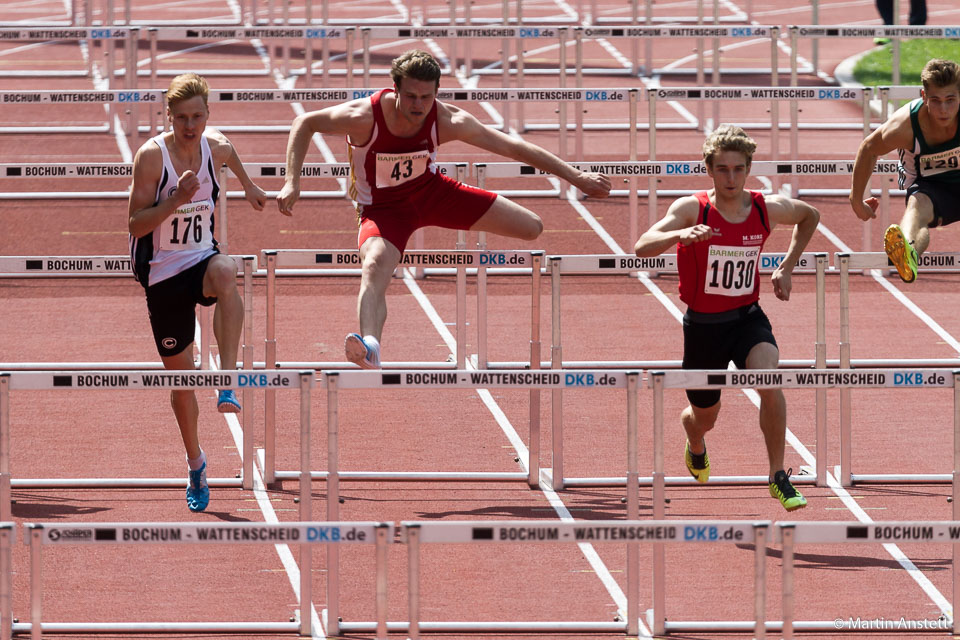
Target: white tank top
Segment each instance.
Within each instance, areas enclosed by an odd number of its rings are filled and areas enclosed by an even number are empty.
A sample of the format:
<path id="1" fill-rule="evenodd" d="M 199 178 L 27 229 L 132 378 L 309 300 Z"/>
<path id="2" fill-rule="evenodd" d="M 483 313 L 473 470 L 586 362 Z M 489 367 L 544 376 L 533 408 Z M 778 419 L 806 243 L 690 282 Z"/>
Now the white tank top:
<path id="1" fill-rule="evenodd" d="M 135 278 L 145 287 L 153 285 L 176 275 L 218 252 L 218 244 L 214 236 L 215 208 L 220 190 L 208 140 L 205 134 L 201 139 L 201 166 L 197 176 L 200 181 L 200 188 L 189 203 L 180 207 L 151 232 L 140 238 L 130 237 L 131 263 Z M 176 189 L 179 176 L 174 168 L 162 134 L 150 139 L 162 150 L 163 168 L 156 195 L 154 205 L 169 197 Z"/>

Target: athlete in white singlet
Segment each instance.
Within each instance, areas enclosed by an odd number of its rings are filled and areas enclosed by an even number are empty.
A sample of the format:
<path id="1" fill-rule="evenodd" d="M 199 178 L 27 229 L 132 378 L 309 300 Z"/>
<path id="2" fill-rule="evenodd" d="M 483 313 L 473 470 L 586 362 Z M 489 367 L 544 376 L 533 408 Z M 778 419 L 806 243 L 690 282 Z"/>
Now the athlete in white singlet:
<path id="1" fill-rule="evenodd" d="M 219 254 L 214 236 L 214 212 L 220 189 L 216 176 L 220 167 L 225 163 L 241 182 L 248 202 L 257 210 L 263 210 L 266 194 L 249 179 L 232 144 L 219 131 L 205 128 L 209 114 L 207 99 L 209 89 L 205 80 L 194 73 L 175 77 L 167 91 L 167 114 L 173 130 L 148 140 L 136 154 L 128 208 L 131 260 L 135 277 L 144 288 L 155 342 L 165 368 L 177 370 L 195 369 L 192 345 L 195 332 L 195 304 L 215 305 L 214 333 L 218 343 L 221 369 L 235 369 L 243 318 L 243 305 L 236 286 L 237 268 L 232 258 Z M 189 476 L 186 497 L 190 511 L 204 511 L 210 498 L 206 475 L 206 457 L 198 442 L 198 403 L 192 389 L 171 391 L 171 402 L 187 453 Z M 241 408 L 232 389 L 222 389 L 217 399 L 219 412 L 238 412 Z"/>

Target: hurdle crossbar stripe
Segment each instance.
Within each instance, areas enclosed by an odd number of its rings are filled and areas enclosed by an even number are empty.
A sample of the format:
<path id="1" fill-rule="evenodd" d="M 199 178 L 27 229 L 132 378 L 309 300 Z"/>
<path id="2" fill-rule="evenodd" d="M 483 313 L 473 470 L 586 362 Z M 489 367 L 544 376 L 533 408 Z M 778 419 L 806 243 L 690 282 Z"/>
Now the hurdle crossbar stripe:
<path id="1" fill-rule="evenodd" d="M 791 25 L 790 29 L 797 29 L 799 37 L 828 38 L 960 38 L 960 26 L 890 25 L 865 25 L 849 26 L 817 25 Z"/>
<path id="2" fill-rule="evenodd" d="M 78 274 L 108 274 L 131 275 L 131 261 L 129 255 L 115 255 L 113 256 L 0 256 L 0 276 L 9 275 L 51 274 L 67 277 Z M 242 273 L 245 261 L 251 261 L 252 269 L 257 270 L 257 255 L 230 255 Z"/>
<path id="3" fill-rule="evenodd" d="M 259 370 L 183 371 L 167 370 L 159 371 L 113 370 L 109 371 L 86 371 L 82 372 L 68 371 L 18 371 L 10 373 L 10 390 L 23 390 L 108 389 L 143 390 L 170 389 L 239 389 L 250 388 L 299 389 L 301 375 L 308 374 L 313 381 L 313 371 L 269 371 Z"/>
<path id="4" fill-rule="evenodd" d="M 274 40 L 295 39 L 318 40 L 340 39 L 346 37 L 347 33 L 355 30 L 350 27 L 344 27 L 332 28 L 328 26 L 231 26 L 216 25 L 212 24 L 182 27 L 156 27 L 156 35 L 159 40 L 213 40 L 236 39 L 267 39 Z"/>
<path id="5" fill-rule="evenodd" d="M 873 542 L 892 543 L 921 542 L 960 543 L 960 522 L 954 521 L 880 521 L 867 523 L 846 521 L 794 522 L 780 521 L 775 523 L 776 531 L 776 542 L 783 542 L 783 533 L 785 528 L 793 528 L 793 539 L 794 543 L 856 543 Z"/>
<path id="6" fill-rule="evenodd" d="M 86 179 L 100 177 L 132 177 L 132 163 L 0 163 L 0 178 L 82 178 Z"/>
<path id="7" fill-rule="evenodd" d="M 27 28 L 7 27 L 0 28 L 0 41 L 6 42 L 17 41 L 64 40 L 126 40 L 130 35 L 132 29 L 125 27 L 31 27 Z"/>
<path id="8" fill-rule="evenodd" d="M 355 370 L 329 371 L 324 373 L 339 375 L 338 387 L 345 389 L 383 389 L 400 388 L 461 389 L 500 388 L 527 389 L 543 389 L 626 388 L 628 372 L 611 370 L 566 370 L 560 371 L 547 369 L 526 371 L 480 370 L 428 371 L 412 370 L 392 370 L 388 372 Z"/>
<path id="9" fill-rule="evenodd" d="M 163 100 L 163 91 L 146 89 L 142 90 L 77 90 L 68 91 L 58 90 L 6 91 L 0 91 L 0 104 L 104 104 L 137 103 L 160 104 Z"/>
<path id="10" fill-rule="evenodd" d="M 960 252 L 927 252 L 919 255 L 918 266 L 926 271 L 943 272 L 951 272 L 960 271 Z M 891 269 L 893 266 L 884 252 L 859 252 L 855 253 L 837 252 L 835 256 L 835 264 L 839 264 L 840 256 L 849 256 L 848 265 L 850 269 Z"/>
<path id="11" fill-rule="evenodd" d="M 756 526 L 769 526 L 770 522 L 762 521 L 694 520 L 689 521 L 639 520 L 602 520 L 585 522 L 548 520 L 514 521 L 431 522 L 401 522 L 404 538 L 411 527 L 419 527 L 421 543 L 501 543 L 588 542 L 592 543 L 615 542 L 723 543 L 728 542 L 754 542 Z"/>
<path id="12" fill-rule="evenodd" d="M 404 252 L 398 268 L 411 267 L 440 266 L 461 268 L 483 266 L 505 266 L 530 268 L 532 264 L 532 251 L 507 250 L 503 251 L 485 250 L 410 250 Z M 356 269 L 361 264 L 358 250 L 276 250 L 276 268 L 315 268 L 319 269 L 351 267 Z M 265 250 L 262 255 L 265 262 L 267 253 L 275 250 Z"/>
<path id="13" fill-rule="evenodd" d="M 305 163 L 301 170 L 301 177 L 344 178 L 348 178 L 350 174 L 350 163 Z M 247 174 L 256 177 L 286 177 L 286 165 L 282 163 L 244 163 L 243 167 Z M 438 162 L 436 165 L 437 171 L 443 175 L 456 176 L 459 168 L 469 168 L 469 163 L 455 162 Z M 228 176 L 236 177 L 234 173 L 228 170 Z"/>
<path id="14" fill-rule="evenodd" d="M 954 376 L 942 369 L 904 369 L 826 369 L 786 370 L 780 369 L 766 370 L 756 369 L 732 371 L 712 370 L 669 370 L 657 372 L 651 371 L 651 375 L 663 375 L 663 388 L 686 389 L 723 389 L 728 388 L 781 389 L 896 388 L 908 389 L 923 388 L 954 388 Z"/>
<path id="15" fill-rule="evenodd" d="M 376 528 L 387 526 L 391 540 L 393 536 L 393 524 L 377 522 L 309 522 L 275 523 L 251 522 L 197 523 L 145 522 L 126 523 L 27 523 L 26 529 L 41 529 L 39 543 L 46 545 L 132 544 L 156 543 L 171 544 L 274 543 L 315 544 L 376 544 Z M 25 537 L 24 544 L 30 544 L 30 540 Z"/>
<path id="16" fill-rule="evenodd" d="M 769 25 L 708 25 L 686 26 L 629 26 L 593 27 L 582 27 L 582 34 L 584 38 L 602 38 L 606 39 L 629 38 L 700 38 L 709 37 L 738 38 L 748 39 L 764 37 L 770 37 L 775 26 Z"/>
<path id="17" fill-rule="evenodd" d="M 693 176 L 707 176 L 706 167 L 702 161 L 621 161 L 619 162 L 570 162 L 571 166 L 582 171 L 602 173 L 612 177 L 648 177 L 652 176 L 686 178 Z M 817 160 L 815 161 L 756 161 L 751 164 L 751 176 L 803 175 L 853 175 L 854 160 Z M 483 167 L 488 178 L 544 177 L 552 174 L 523 163 L 512 162 L 490 162 L 486 163 L 474 163 L 474 167 Z M 880 175 L 891 175 L 899 173 L 897 161 L 879 160 L 874 167 L 874 173 Z"/>
<path id="18" fill-rule="evenodd" d="M 666 254 L 654 257 L 639 257 L 629 254 L 567 254 L 569 255 L 547 255 L 547 261 L 558 260 L 560 274 L 627 274 L 642 271 L 647 272 L 668 273 L 677 271 L 677 254 Z M 760 272 L 771 272 L 779 266 L 786 254 L 782 253 L 761 253 Z M 797 262 L 794 272 L 815 272 L 817 252 L 803 252 Z"/>

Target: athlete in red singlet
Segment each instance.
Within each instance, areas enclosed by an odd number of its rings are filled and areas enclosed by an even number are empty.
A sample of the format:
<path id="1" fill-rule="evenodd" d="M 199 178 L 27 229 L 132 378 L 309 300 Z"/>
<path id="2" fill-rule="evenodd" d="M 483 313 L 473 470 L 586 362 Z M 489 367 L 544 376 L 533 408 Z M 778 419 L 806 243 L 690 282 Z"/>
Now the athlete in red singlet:
<path id="1" fill-rule="evenodd" d="M 351 180 L 349 195 L 354 200 L 360 221 L 359 244 L 362 272 L 358 304 L 359 334 L 349 334 L 345 341 L 346 358 L 364 368 L 380 367 L 380 340 L 386 316 L 385 293 L 411 234 L 419 227 L 429 226 L 484 231 L 524 240 L 537 239 L 544 226 L 535 213 L 494 193 L 461 184 L 436 172 L 435 149 L 442 143 L 458 140 L 525 163 L 564 179 L 591 197 L 605 197 L 610 191 L 610 180 L 602 174 L 581 172 L 544 149 L 486 126 L 472 115 L 456 107 L 436 100 L 442 68 L 429 53 L 411 50 L 393 61 L 391 75 L 395 86 L 367 97 L 299 116 L 293 123 L 287 147 L 286 181 L 276 200 L 281 213 L 291 216 L 300 192 L 300 174 L 311 137 L 316 133 L 346 135 L 350 150 Z"/>
<path id="2" fill-rule="evenodd" d="M 759 257 L 764 243 L 775 224 L 795 225 L 787 255 L 771 277 L 775 295 L 782 300 L 790 299 L 792 269 L 817 228 L 820 212 L 801 201 L 777 195 L 767 197 L 744 189 L 756 143 L 740 128 L 724 124 L 707 137 L 703 147 L 704 161 L 715 188 L 674 201 L 665 216 L 640 237 L 635 247 L 636 256 L 652 257 L 676 245 L 681 298 L 689 307 L 683 319 L 684 345 L 683 369 L 726 369 L 731 360 L 740 369 L 777 369 L 780 354 L 769 322 L 759 305 Z M 806 500 L 790 483 L 791 470 L 784 471 L 786 404 L 781 389 L 757 389 L 761 400 L 760 421 L 769 460 L 769 491 L 789 512 L 806 506 Z M 720 390 L 687 390 L 689 405 L 680 416 L 688 438 L 683 458 L 690 473 L 698 482 L 706 483 L 711 472 L 703 436 L 714 427 L 720 407 Z"/>

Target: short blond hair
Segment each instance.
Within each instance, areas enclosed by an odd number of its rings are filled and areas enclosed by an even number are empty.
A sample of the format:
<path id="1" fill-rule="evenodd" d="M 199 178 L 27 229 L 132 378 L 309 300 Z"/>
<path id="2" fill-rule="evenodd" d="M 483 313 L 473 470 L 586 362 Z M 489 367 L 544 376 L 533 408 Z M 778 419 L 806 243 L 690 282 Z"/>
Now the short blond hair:
<path id="1" fill-rule="evenodd" d="M 702 147 L 704 162 L 712 168 L 715 155 L 720 152 L 727 151 L 734 151 L 742 153 L 746 156 L 747 167 L 751 164 L 753 155 L 757 147 L 756 142 L 748 136 L 746 132 L 738 126 L 727 124 L 723 124 L 707 136 Z"/>
<path id="2" fill-rule="evenodd" d="M 933 87 L 940 88 L 952 86 L 960 88 L 960 69 L 955 62 L 943 59 L 932 59 L 927 62 L 922 71 L 920 76 L 923 87 L 925 91 L 929 91 Z"/>
<path id="3" fill-rule="evenodd" d="M 209 92 L 209 86 L 206 80 L 201 76 L 195 73 L 187 73 L 176 76 L 171 82 L 166 92 L 167 105 L 175 104 L 198 96 L 202 97 L 204 104 L 207 105 Z"/>
<path id="4" fill-rule="evenodd" d="M 432 82 L 438 87 L 442 73 L 441 66 L 430 53 L 420 50 L 409 50 L 393 60 L 391 66 L 391 76 L 397 88 L 401 87 L 402 78 L 411 78 L 416 80 Z"/>

